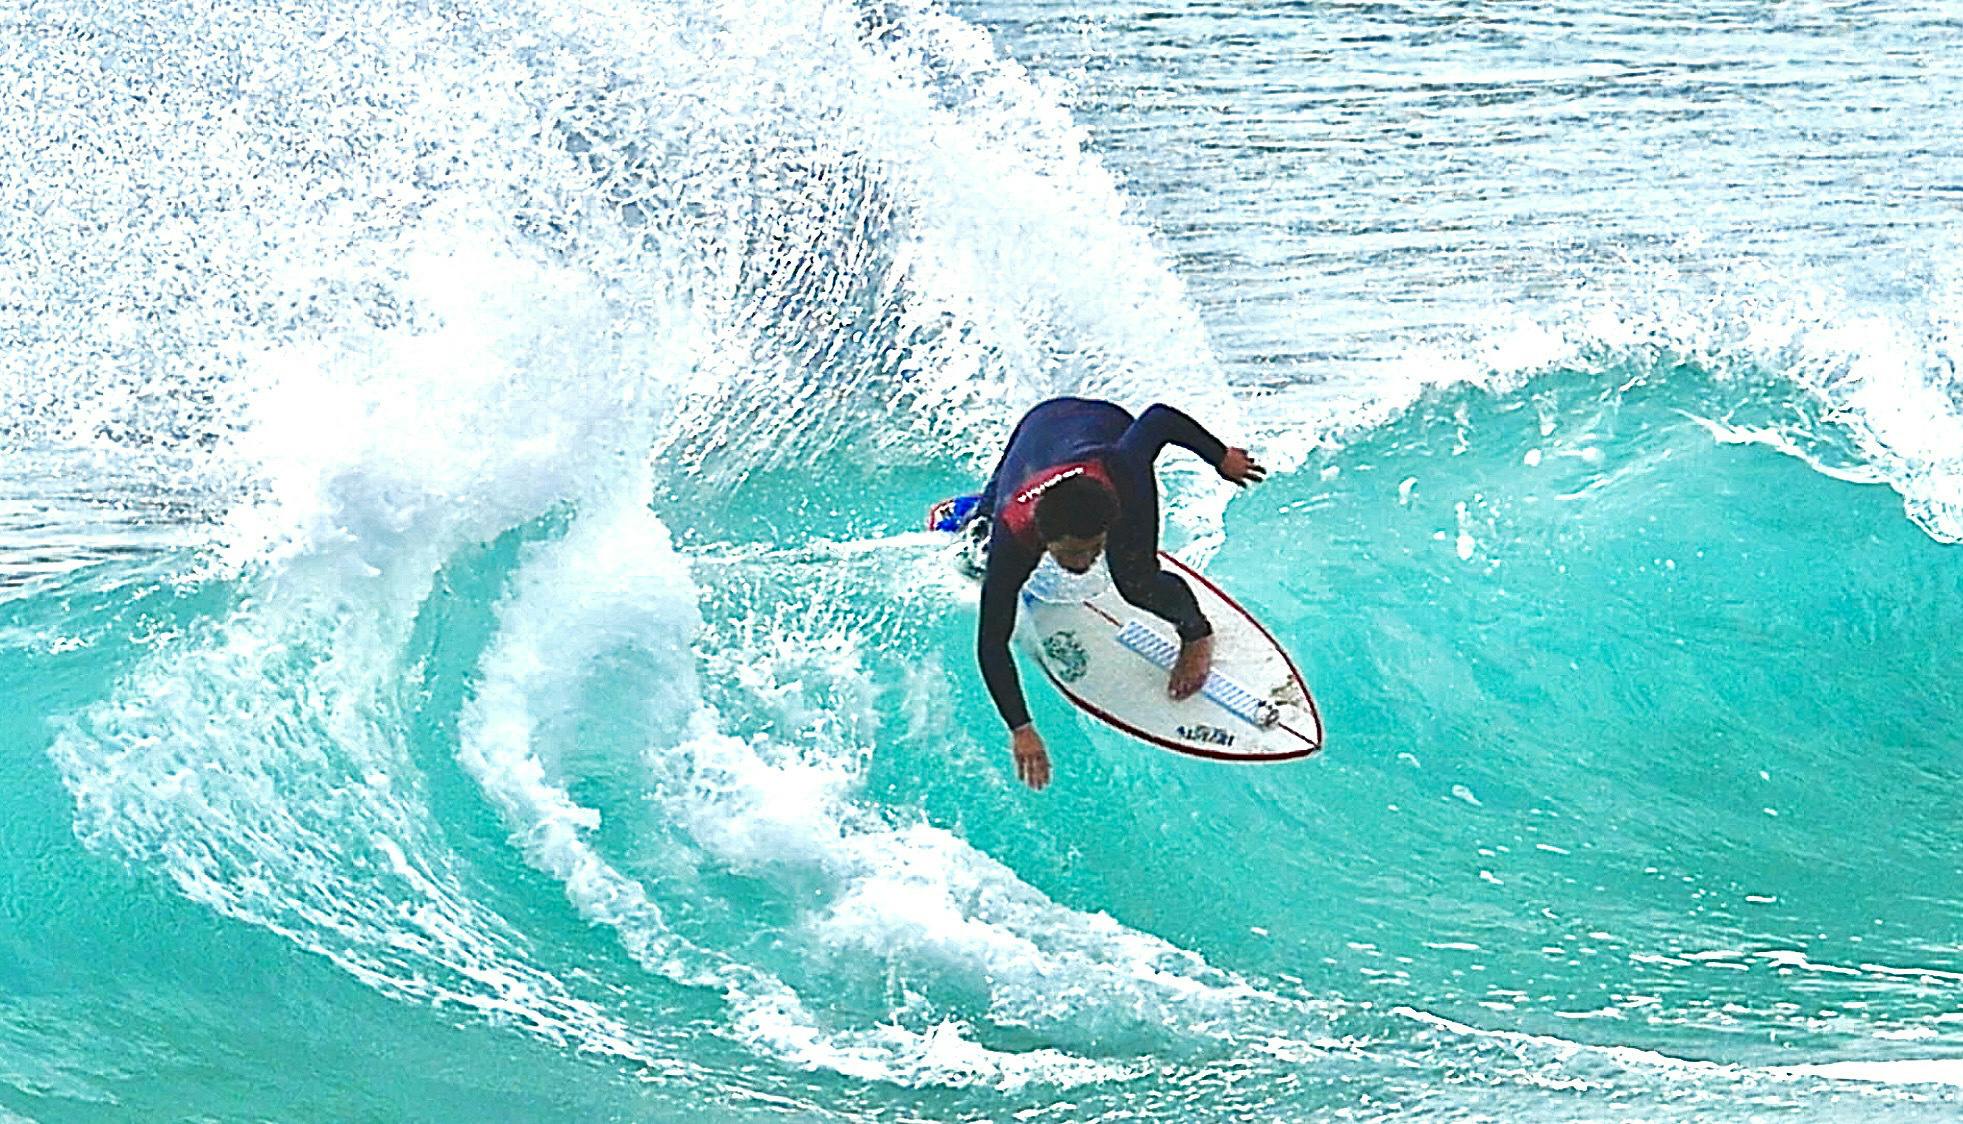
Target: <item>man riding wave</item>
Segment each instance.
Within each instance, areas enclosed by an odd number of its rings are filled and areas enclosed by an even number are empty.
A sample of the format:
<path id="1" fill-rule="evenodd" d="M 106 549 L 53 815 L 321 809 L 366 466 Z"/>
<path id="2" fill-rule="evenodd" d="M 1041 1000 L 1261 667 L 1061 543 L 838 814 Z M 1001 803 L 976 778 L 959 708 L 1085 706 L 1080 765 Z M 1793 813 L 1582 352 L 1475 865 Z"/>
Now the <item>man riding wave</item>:
<path id="1" fill-rule="evenodd" d="M 1174 625 L 1181 643 L 1167 686 L 1171 698 L 1185 699 L 1203 688 L 1212 664 L 1212 629 L 1185 580 L 1158 565 L 1159 507 L 1154 462 L 1165 445 L 1176 445 L 1200 456 L 1226 479 L 1241 486 L 1264 479 L 1266 472 L 1244 449 L 1228 447 L 1186 415 L 1166 405 L 1153 405 L 1136 419 L 1112 402 L 1060 397 L 1037 405 L 1019 422 L 988 485 L 973 510 L 975 518 L 989 520 L 987 560 L 983 576 L 977 650 L 985 683 L 1010 733 L 1018 777 L 1038 791 L 1047 785 L 1052 774 L 1045 744 L 1031 722 L 1009 646 L 1021 590 L 1046 552 L 1067 572 L 1085 574 L 1104 554 L 1116 589 L 1124 600 Z"/>

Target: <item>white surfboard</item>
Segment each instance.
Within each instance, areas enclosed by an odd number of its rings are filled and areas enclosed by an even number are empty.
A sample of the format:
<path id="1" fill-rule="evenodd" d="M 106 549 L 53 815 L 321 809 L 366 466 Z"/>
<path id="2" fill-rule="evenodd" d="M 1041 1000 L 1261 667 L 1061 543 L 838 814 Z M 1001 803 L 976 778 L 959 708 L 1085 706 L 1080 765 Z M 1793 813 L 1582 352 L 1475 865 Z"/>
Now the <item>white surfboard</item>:
<path id="1" fill-rule="evenodd" d="M 1298 668 L 1268 630 L 1218 586 L 1171 555 L 1160 552 L 1161 563 L 1186 579 L 1214 630 L 1214 666 L 1203 691 L 1177 702 L 1167 695 L 1167 679 L 1179 645 L 1175 629 L 1165 621 L 1124 601 L 1111 582 L 1103 558 L 1088 576 L 1068 575 L 1047 558 L 1024 588 L 1018 614 L 1017 642 L 1067 700 L 1094 718 L 1141 741 L 1192 756 L 1245 763 L 1293 760 L 1319 751 L 1325 736 L 1319 712 Z M 966 567 L 972 574 L 975 560 L 969 557 Z"/>

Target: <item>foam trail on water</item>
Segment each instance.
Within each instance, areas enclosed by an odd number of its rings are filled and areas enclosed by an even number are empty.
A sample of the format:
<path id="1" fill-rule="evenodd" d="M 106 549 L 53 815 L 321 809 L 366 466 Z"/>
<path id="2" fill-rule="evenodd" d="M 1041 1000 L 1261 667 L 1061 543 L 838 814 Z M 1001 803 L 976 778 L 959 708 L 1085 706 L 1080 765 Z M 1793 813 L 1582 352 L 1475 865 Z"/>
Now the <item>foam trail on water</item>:
<path id="1" fill-rule="evenodd" d="M 1774 1071 L 1796 1077 L 1815 1077 L 1896 1085 L 1938 1085 L 1963 1087 L 1963 1063 L 1954 1058 L 1935 1059 L 1893 1059 L 1884 1061 L 1819 1063 L 1784 1067 Z"/>
<path id="2" fill-rule="evenodd" d="M 567 896 L 587 919 L 615 930 L 630 953 L 643 965 L 681 983 L 721 989 L 730 1001 L 737 1035 L 793 1062 L 862 1077 L 916 1083 L 1023 1085 L 1034 1079 L 1063 1086 L 1125 1077 L 1124 1068 L 1076 1059 L 1052 1049 L 1016 1054 L 986 1049 L 946 1024 L 922 1035 L 895 1025 L 857 1031 L 829 1031 L 819 1024 L 793 990 L 766 972 L 699 949 L 674 934 L 643 886 L 608 863 L 585 837 L 599 826 L 599 814 L 574 801 L 537 748 L 539 716 L 572 706 L 591 667 L 619 668 L 606 659 L 627 649 L 647 656 L 644 705 L 658 711 L 693 710 L 693 662 L 685 641 L 698 625 L 687 569 L 641 495 L 578 518 L 565 538 L 532 550 L 509 597 L 499 606 L 499 636 L 484 656 L 481 682 L 461 721 L 459 757 L 503 810 L 529 862 L 564 882 Z M 742 765 L 748 747 L 714 731 L 710 715 L 697 711 L 683 725 L 696 766 L 727 775 Z M 807 786 L 780 786 L 763 797 L 781 802 L 773 814 L 822 819 Z M 716 830 L 743 830 L 724 822 Z"/>
<path id="3" fill-rule="evenodd" d="M 604 857 L 590 838 L 600 826 L 599 812 L 572 799 L 562 763 L 569 748 L 545 732 L 583 697 L 581 688 L 598 667 L 617 688 L 625 654 L 639 656 L 632 697 L 653 713 L 649 725 L 668 733 L 647 751 L 652 792 L 692 840 L 720 862 L 769 877 L 813 871 L 831 885 L 831 903 L 807 921 L 817 943 L 890 961 L 929 962 L 988 989 L 990 1019 L 1003 1025 L 1056 1027 L 1075 1022 L 1188 1027 L 1286 1005 L 1156 938 L 1059 907 L 953 836 L 922 824 L 896 824 L 854 800 L 856 777 L 849 745 L 803 754 L 721 733 L 694 695 L 695 662 L 685 642 L 698 625 L 687 569 L 642 499 L 631 497 L 581 514 L 563 539 L 531 548 L 511 592 L 498 609 L 499 635 L 483 657 L 479 686 L 462 719 L 460 758 L 504 813 L 529 862 L 564 882 L 568 898 L 589 921 L 612 928 L 638 961 L 676 982 L 720 989 L 731 1003 L 732 1033 L 794 1063 L 907 1084 L 1069 1085 L 1128 1077 L 1132 1067 L 1042 1049 L 1019 1053 L 986 1048 L 955 1023 L 828 1028 L 781 978 L 677 935 L 643 885 Z"/>
<path id="4" fill-rule="evenodd" d="M 1663 1083 L 1713 1077 L 1748 1085 L 1754 1082 L 1791 1082 L 1812 1079 L 1855 1082 L 1892 1086 L 1963 1086 L 1963 1062 L 1950 1058 L 1843 1061 L 1757 1067 L 1677 1057 L 1654 1050 L 1576 1042 L 1551 1035 L 1481 1028 L 1401 1005 L 1390 1010 L 1391 1014 L 1480 1043 L 1494 1044 L 1512 1051 L 1522 1063 L 1535 1064 L 1555 1063 L 1561 1076 L 1554 1079 L 1576 1089 L 1611 1086 L 1587 1081 L 1592 1071 L 1610 1068 L 1642 1072 Z"/>

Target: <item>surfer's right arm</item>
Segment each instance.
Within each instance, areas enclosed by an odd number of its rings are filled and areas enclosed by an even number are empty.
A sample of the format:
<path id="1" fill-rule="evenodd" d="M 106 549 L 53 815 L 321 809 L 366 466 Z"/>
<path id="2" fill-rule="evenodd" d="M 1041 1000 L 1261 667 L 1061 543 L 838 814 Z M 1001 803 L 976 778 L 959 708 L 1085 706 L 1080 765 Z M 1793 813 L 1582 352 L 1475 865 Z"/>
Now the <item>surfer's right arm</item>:
<path id="1" fill-rule="evenodd" d="M 1166 444 L 1171 444 L 1191 451 L 1212 466 L 1224 478 L 1240 486 L 1262 480 L 1267 473 L 1245 449 L 1228 446 L 1188 415 L 1161 402 L 1150 407 L 1133 422 L 1116 444 L 1119 453 L 1149 467 Z"/>
<path id="2" fill-rule="evenodd" d="M 1001 717 L 1010 730 L 1018 777 L 1035 789 L 1043 789 L 1050 779 L 1050 767 L 1045 746 L 1030 718 L 1009 644 L 1014 629 L 1020 590 L 1041 558 L 1000 530 L 992 540 L 982 586 L 977 645 L 977 654 L 985 683 Z"/>
<path id="3" fill-rule="evenodd" d="M 1135 459 L 1138 464 L 1151 465 L 1164 445 L 1171 444 L 1189 450 L 1217 469 L 1228 452 L 1227 446 L 1188 415 L 1166 404 L 1153 404 L 1139 416 L 1118 440 L 1118 449 L 1122 454 Z"/>

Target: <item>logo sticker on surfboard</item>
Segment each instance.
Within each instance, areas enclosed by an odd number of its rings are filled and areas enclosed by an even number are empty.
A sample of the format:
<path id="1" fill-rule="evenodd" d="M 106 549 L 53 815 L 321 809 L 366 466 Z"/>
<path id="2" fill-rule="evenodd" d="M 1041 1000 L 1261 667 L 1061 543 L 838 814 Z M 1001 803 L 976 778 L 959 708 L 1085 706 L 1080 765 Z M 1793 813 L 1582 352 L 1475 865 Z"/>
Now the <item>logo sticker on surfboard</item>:
<path id="1" fill-rule="evenodd" d="M 1175 731 L 1180 737 L 1196 743 L 1202 743 L 1224 747 L 1232 747 L 1235 743 L 1235 735 L 1221 727 L 1205 724 L 1179 725 Z"/>
<path id="2" fill-rule="evenodd" d="M 1060 681 L 1067 683 L 1076 683 L 1088 673 L 1089 655 L 1072 631 L 1063 630 L 1051 634 L 1043 641 L 1043 653 L 1046 661 Z"/>

